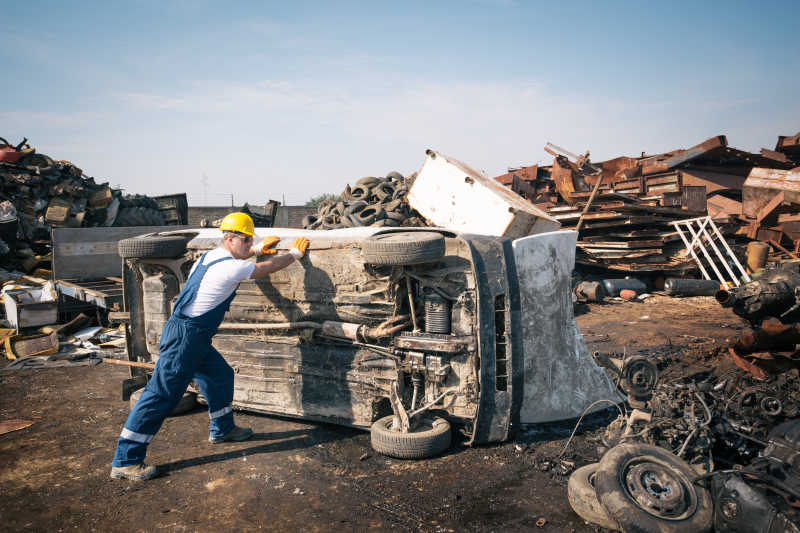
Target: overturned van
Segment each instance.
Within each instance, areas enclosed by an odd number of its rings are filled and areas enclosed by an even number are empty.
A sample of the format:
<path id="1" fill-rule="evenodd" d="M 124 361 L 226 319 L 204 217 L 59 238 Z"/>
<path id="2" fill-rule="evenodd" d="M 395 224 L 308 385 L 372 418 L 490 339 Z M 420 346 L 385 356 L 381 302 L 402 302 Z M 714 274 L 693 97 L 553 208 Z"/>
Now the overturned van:
<path id="1" fill-rule="evenodd" d="M 213 343 L 235 371 L 234 408 L 370 429 L 373 448 L 390 456 L 413 458 L 435 455 L 450 445 L 451 423 L 460 425 L 470 445 L 504 441 L 518 425 L 574 418 L 596 400 L 620 401 L 611 382 L 588 353 L 575 324 L 570 293 L 576 232 L 560 231 L 511 240 L 431 228 L 383 228 L 365 227 L 326 231 L 307 231 L 277 228 L 256 229 L 257 239 L 276 234 L 281 240 L 276 248 L 286 250 L 296 237 L 305 236 L 311 241 L 306 257 L 265 279 L 242 282 Z M 193 262 L 203 253 L 219 245 L 219 230 L 203 229 L 148 235 L 120 241 L 129 357 L 137 361 L 156 361 L 161 331 Z"/>

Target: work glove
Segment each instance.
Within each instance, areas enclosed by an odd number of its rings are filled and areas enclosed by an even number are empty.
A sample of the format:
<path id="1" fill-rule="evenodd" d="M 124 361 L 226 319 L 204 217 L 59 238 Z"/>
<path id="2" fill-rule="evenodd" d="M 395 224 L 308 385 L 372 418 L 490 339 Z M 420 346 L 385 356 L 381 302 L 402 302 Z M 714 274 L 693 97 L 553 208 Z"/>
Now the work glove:
<path id="1" fill-rule="evenodd" d="M 289 252 L 297 261 L 304 256 L 309 245 L 308 239 L 304 237 L 300 237 L 295 240 Z"/>
<path id="2" fill-rule="evenodd" d="M 271 248 L 280 241 L 280 238 L 276 236 L 270 236 L 265 238 L 259 243 L 255 244 L 251 247 L 251 251 L 256 255 L 263 255 L 274 254 L 278 252 Z"/>

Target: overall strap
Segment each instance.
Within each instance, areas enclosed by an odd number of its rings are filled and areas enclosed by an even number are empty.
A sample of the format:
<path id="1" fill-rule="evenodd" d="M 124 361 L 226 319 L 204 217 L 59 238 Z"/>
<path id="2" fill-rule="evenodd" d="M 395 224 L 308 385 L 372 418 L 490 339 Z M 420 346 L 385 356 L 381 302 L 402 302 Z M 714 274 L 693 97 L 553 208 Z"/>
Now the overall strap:
<path id="1" fill-rule="evenodd" d="M 207 252 L 200 257 L 197 264 L 181 291 L 175 304 L 173 310 L 173 314 L 179 317 L 183 317 L 182 310 L 194 300 L 200 285 L 208 269 L 212 266 L 223 261 L 232 260 L 230 256 L 217 259 L 206 265 L 202 264 L 207 254 Z"/>

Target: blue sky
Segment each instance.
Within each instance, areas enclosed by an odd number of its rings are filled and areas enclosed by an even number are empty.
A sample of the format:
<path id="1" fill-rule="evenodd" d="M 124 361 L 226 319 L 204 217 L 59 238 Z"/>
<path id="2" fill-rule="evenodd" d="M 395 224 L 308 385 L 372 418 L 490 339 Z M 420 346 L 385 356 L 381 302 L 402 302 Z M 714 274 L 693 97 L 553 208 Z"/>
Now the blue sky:
<path id="1" fill-rule="evenodd" d="M 778 136 L 800 132 L 800 102 L 794 97 L 800 84 L 800 60 L 796 36 L 800 2 L 528 2 L 520 0 L 488 0 L 425 2 L 164 2 L 18 2 L 5 6 L 0 23 L 0 135 L 15 143 L 25 135 L 41 151 L 57 159 L 69 159 L 96 178 L 133 192 L 155 195 L 186 191 L 192 205 L 251 202 L 265 202 L 269 197 L 297 205 L 320 193 L 337 192 L 361 177 L 397 170 L 406 175 L 420 167 L 426 148 L 434 148 L 493 176 L 512 166 L 552 162 L 542 148 L 547 140 L 576 152 L 591 151 L 594 160 L 691 146 L 713 135 L 726 134 L 731 146 L 754 151 L 773 147 Z"/>

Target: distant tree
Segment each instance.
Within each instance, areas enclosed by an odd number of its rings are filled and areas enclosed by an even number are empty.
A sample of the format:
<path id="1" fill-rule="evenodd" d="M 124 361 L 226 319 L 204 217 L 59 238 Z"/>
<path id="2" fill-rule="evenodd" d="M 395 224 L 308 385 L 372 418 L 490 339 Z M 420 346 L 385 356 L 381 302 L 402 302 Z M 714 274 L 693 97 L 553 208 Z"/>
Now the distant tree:
<path id="1" fill-rule="evenodd" d="M 340 200 L 340 195 L 336 195 L 331 193 L 326 193 L 310 198 L 305 204 L 305 206 L 310 207 L 316 207 L 320 204 L 326 201 L 337 202 Z"/>

